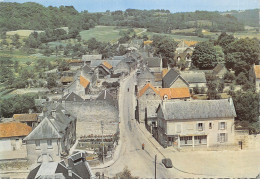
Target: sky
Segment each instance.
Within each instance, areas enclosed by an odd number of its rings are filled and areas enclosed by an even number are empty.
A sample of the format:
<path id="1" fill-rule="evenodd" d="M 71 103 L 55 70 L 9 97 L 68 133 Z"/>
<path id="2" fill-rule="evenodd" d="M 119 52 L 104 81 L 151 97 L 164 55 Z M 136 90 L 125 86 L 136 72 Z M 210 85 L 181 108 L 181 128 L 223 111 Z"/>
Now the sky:
<path id="1" fill-rule="evenodd" d="M 129 8 L 136 9 L 163 9 L 170 10 L 172 13 L 177 12 L 189 12 L 199 10 L 216 11 L 239 10 L 252 9 L 259 8 L 260 0 L 0 0 L 0 2 L 17 2 L 21 3 L 26 2 L 36 2 L 45 6 L 62 6 L 60 5 L 69 6 L 73 6 L 79 11 L 87 10 L 90 12 L 104 12 L 107 10 L 113 11 L 118 10 L 124 10 Z"/>

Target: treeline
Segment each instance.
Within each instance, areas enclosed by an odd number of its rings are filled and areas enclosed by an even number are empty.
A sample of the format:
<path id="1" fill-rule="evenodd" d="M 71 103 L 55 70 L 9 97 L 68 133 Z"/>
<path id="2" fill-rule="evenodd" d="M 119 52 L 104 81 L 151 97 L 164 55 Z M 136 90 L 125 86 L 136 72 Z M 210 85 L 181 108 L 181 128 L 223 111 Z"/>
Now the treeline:
<path id="1" fill-rule="evenodd" d="M 174 29 L 199 28 L 206 28 L 212 31 L 228 31 L 232 32 L 244 30 L 244 25 L 237 20 L 234 16 L 229 15 L 222 15 L 218 12 L 198 11 L 194 12 L 176 13 L 172 14 L 168 11 L 144 10 L 128 9 L 125 11 L 118 11 L 110 12 L 108 11 L 100 18 L 99 23 L 103 25 L 108 25 L 127 26 L 139 28 L 147 28 L 149 31 L 161 33 L 161 32 L 166 33 L 170 33 Z"/>
<path id="2" fill-rule="evenodd" d="M 39 30 L 54 29 L 62 27 L 67 27 L 87 30 L 92 27 L 93 27 L 97 24 L 99 20 L 100 14 L 92 13 L 91 14 L 86 11 L 79 13 L 73 6 L 69 6 L 51 7 L 53 6 L 45 7 L 42 5 L 35 3 L 30 2 L 26 3 L 12 3 L 0 2 L 1 9 L 0 14 L 0 31 L 5 32 L 3 31 L 8 31 L 22 29 Z"/>
<path id="3" fill-rule="evenodd" d="M 107 11 L 104 13 L 88 13 L 87 11 L 79 12 L 72 6 L 49 7 L 45 7 L 39 4 L 30 2 L 21 4 L 17 3 L 9 3 L 1 2 L 0 21 L 0 31 L 6 31 L 22 29 L 39 30 L 54 29 L 62 27 L 76 28 L 79 30 L 87 30 L 97 25 L 107 25 L 126 26 L 140 28 L 147 28 L 148 31 L 164 33 L 170 33 L 172 29 L 199 28 L 206 28 L 212 31 L 231 31 L 231 32 L 244 30 L 244 25 L 237 20 L 237 18 L 229 14 L 225 15 L 221 15 L 217 12 L 198 11 L 194 12 L 176 13 L 172 14 L 169 10 L 146 10 L 128 9 L 125 11 L 118 10 L 113 12 Z"/>

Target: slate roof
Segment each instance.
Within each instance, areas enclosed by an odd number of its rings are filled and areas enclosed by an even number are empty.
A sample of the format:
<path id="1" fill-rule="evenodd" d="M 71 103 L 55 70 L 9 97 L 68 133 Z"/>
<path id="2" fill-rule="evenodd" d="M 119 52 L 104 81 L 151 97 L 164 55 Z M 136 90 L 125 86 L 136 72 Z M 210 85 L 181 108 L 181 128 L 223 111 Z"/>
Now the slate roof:
<path id="1" fill-rule="evenodd" d="M 66 128 L 67 128 L 70 123 L 76 119 L 74 116 L 70 115 L 70 117 L 67 116 L 68 112 L 58 103 L 59 104 L 50 103 L 47 107 L 44 118 L 38 125 L 24 140 L 29 140 L 44 139 L 61 138 L 64 136 Z M 55 111 L 55 117 L 51 116 L 51 111 Z"/>
<path id="2" fill-rule="evenodd" d="M 74 101 L 81 102 L 85 100 L 83 99 L 79 96 L 73 92 L 69 93 L 62 98 L 63 100 L 68 101 Z"/>
<path id="3" fill-rule="evenodd" d="M 9 123 L 1 123 L 0 126 L 0 138 L 15 137 L 26 136 L 32 131 L 32 127 L 29 126 L 23 123 L 15 122 L 11 122 Z"/>
<path id="4" fill-rule="evenodd" d="M 169 87 L 179 78 L 180 78 L 189 85 L 187 81 L 176 71 L 173 69 L 171 69 L 163 78 L 163 83 L 165 84 L 164 88 L 168 88 Z"/>
<path id="5" fill-rule="evenodd" d="M 100 54 L 98 55 L 84 55 L 82 56 L 82 60 L 85 61 L 98 60 L 102 60 L 102 55 Z"/>
<path id="6" fill-rule="evenodd" d="M 38 115 L 35 113 L 31 113 L 33 114 L 15 114 L 13 115 L 13 119 L 15 119 L 17 121 L 22 122 L 33 121 L 37 121 Z"/>
<path id="7" fill-rule="evenodd" d="M 126 58 L 125 56 L 115 56 L 111 58 L 113 59 L 111 60 L 119 60 L 120 61 Z"/>
<path id="8" fill-rule="evenodd" d="M 114 104 L 115 102 L 113 95 L 106 90 L 105 90 L 101 92 L 96 99 L 97 100 L 106 100 Z"/>
<path id="9" fill-rule="evenodd" d="M 218 100 L 204 100 L 182 101 L 165 101 L 161 103 L 159 108 L 161 108 L 163 113 L 164 119 L 167 120 L 171 120 L 192 119 L 202 119 L 215 118 L 219 118 L 236 117 L 236 114 L 232 99 L 222 99 Z"/>
<path id="10" fill-rule="evenodd" d="M 206 79 L 205 74 L 204 72 L 195 72 L 189 71 L 191 72 L 181 72 L 180 74 L 182 78 L 183 76 L 183 80 L 184 79 L 189 83 L 206 83 Z"/>
<path id="11" fill-rule="evenodd" d="M 84 76 L 86 78 L 92 77 L 91 76 L 90 72 L 91 74 L 92 72 L 91 68 L 87 65 L 83 66 L 83 67 L 81 71 L 82 76 Z"/>
<path id="12" fill-rule="evenodd" d="M 192 95 L 190 95 L 190 91 L 189 88 L 160 88 L 158 89 L 161 97 L 163 99 L 164 96 L 167 95 L 168 99 L 175 99 L 188 98 Z"/>
<path id="13" fill-rule="evenodd" d="M 113 66 L 111 67 L 116 67 L 116 65 L 121 61 L 117 60 L 92 60 L 90 64 L 90 68 L 95 68 L 101 64 L 106 61 L 107 62 L 111 65 Z"/>
<path id="14" fill-rule="evenodd" d="M 144 59 L 144 62 L 148 64 L 146 65 L 151 68 L 152 67 L 160 67 L 161 65 L 161 63 L 162 59 L 158 57 L 148 57 Z"/>
<path id="15" fill-rule="evenodd" d="M 254 71 L 256 79 L 260 79 L 260 65 L 254 65 Z"/>
<path id="16" fill-rule="evenodd" d="M 219 73 L 222 69 L 226 69 L 224 65 L 225 64 L 217 64 L 217 65 L 213 70 L 213 74 L 215 74 L 215 75 Z"/>
<path id="17" fill-rule="evenodd" d="M 147 79 L 154 78 L 154 76 L 147 67 L 146 69 L 145 67 L 145 69 L 141 71 L 141 73 L 136 77 L 139 79 Z"/>

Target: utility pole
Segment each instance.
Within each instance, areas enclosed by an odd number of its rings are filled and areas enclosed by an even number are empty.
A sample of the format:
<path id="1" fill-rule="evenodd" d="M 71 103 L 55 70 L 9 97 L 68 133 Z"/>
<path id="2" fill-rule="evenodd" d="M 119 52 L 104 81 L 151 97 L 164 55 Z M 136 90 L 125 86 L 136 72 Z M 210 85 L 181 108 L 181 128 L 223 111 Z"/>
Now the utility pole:
<path id="1" fill-rule="evenodd" d="M 104 164 L 104 147 L 103 134 L 104 127 L 104 123 L 102 120 L 101 122 L 102 136 L 102 161 Z"/>
<path id="2" fill-rule="evenodd" d="M 157 155 L 155 155 L 155 179 L 156 179 L 156 167 Z"/>

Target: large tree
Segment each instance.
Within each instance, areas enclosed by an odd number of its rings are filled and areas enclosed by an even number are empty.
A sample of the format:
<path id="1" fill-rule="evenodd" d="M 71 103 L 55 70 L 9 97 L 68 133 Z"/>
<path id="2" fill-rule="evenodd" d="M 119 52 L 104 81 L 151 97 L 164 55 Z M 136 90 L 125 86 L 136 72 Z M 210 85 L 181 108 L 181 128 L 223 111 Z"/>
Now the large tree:
<path id="1" fill-rule="evenodd" d="M 247 38 L 243 39 L 238 39 L 231 43 L 226 47 L 226 51 L 227 53 L 225 57 L 226 64 L 226 68 L 234 70 L 236 75 L 237 75 L 242 72 L 243 72 L 248 75 L 248 73 L 254 63 L 257 63 L 258 59 L 259 51 L 259 45 L 257 39 L 252 39 Z"/>
<path id="2" fill-rule="evenodd" d="M 213 43 L 209 42 L 201 42 L 197 44 L 194 51 L 192 55 L 192 62 L 194 66 L 200 69 L 207 69 L 215 67 L 217 63 L 218 62 L 216 57 L 217 57 L 215 48 L 214 47 Z"/>
<path id="3" fill-rule="evenodd" d="M 216 42 L 217 44 L 218 45 L 222 47 L 224 53 L 226 54 L 226 47 L 231 43 L 235 41 L 235 39 L 233 35 L 229 35 L 225 32 L 222 32 L 220 36 L 218 38 Z"/>

